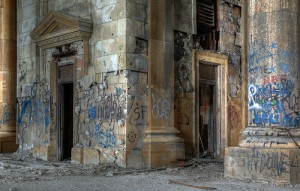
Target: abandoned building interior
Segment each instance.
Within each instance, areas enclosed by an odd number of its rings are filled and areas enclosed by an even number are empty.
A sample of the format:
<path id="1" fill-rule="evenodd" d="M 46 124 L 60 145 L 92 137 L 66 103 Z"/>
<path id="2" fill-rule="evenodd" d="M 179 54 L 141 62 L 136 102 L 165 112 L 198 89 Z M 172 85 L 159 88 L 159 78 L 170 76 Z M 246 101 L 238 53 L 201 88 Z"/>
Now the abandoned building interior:
<path id="1" fill-rule="evenodd" d="M 224 160 L 224 176 L 241 179 L 255 179 L 300 184 L 300 88 L 300 58 L 300 1 L 296 0 L 68 0 L 0 0 L 0 128 L 0 153 L 16 152 L 20 155 L 30 154 L 37 158 L 47 161 L 71 160 L 71 164 L 113 164 L 127 168 L 157 167 L 171 165 L 174 161 L 195 158 L 204 158 Z"/>

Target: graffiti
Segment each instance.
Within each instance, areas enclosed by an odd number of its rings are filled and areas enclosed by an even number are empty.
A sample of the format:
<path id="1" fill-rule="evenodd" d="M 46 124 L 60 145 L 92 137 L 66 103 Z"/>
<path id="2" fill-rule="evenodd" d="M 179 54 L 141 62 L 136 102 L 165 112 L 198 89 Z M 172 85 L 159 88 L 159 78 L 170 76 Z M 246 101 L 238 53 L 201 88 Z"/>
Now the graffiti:
<path id="1" fill-rule="evenodd" d="M 269 153 L 265 153 L 257 151 L 254 152 L 256 153 L 247 154 L 249 153 L 242 153 L 246 155 L 245 157 L 240 158 L 236 161 L 232 161 L 232 166 L 246 167 L 249 171 L 253 171 L 256 173 L 266 173 L 270 172 L 272 175 L 276 176 L 280 176 L 284 173 L 288 173 L 289 171 L 289 157 L 287 154 L 279 152 Z"/>
<path id="2" fill-rule="evenodd" d="M 263 79 L 263 81 L 264 85 L 271 84 L 272 83 L 276 83 L 274 82 L 278 83 L 279 82 L 281 77 L 278 75 L 276 76 L 270 76 Z"/>
<path id="3" fill-rule="evenodd" d="M 170 117 L 171 109 L 171 97 L 169 93 L 164 93 L 161 97 L 161 98 L 154 92 L 153 91 L 152 98 L 152 105 L 153 103 L 152 110 L 152 114 L 154 118 L 167 119 Z"/>
<path id="4" fill-rule="evenodd" d="M 89 118 L 94 119 L 96 118 L 96 107 L 92 107 L 88 109 Z"/>
<path id="5" fill-rule="evenodd" d="M 112 95 L 106 96 L 105 95 L 104 99 L 101 99 L 98 109 L 99 117 L 104 120 L 110 121 L 110 122 L 114 119 L 118 120 L 124 117 L 126 105 L 126 99 L 123 94 L 120 96 L 114 95 L 110 94 Z"/>
<path id="6" fill-rule="evenodd" d="M 249 99 L 249 110 L 256 109 L 261 109 L 261 106 L 258 106 L 260 105 L 256 103 L 254 99 L 254 95 L 256 94 L 257 90 L 255 86 L 254 85 L 250 85 L 249 88 L 249 97 L 248 95 Z"/>
<path id="7" fill-rule="evenodd" d="M 269 58 L 273 59 L 273 63 L 275 61 L 279 63 L 286 63 L 287 59 L 293 59 L 295 62 L 296 55 L 297 55 L 295 50 L 275 50 L 277 49 L 277 45 L 276 43 L 272 43 L 270 46 L 266 45 L 264 41 L 256 41 L 249 44 L 249 53 L 248 57 L 249 61 L 249 65 L 250 67 L 254 65 L 259 65 L 265 62 L 269 62 L 268 61 Z"/>
<path id="8" fill-rule="evenodd" d="M 130 143 L 136 142 L 135 141 L 137 137 L 137 134 L 135 132 L 131 131 L 129 131 L 127 135 L 127 138 Z"/>
<path id="9" fill-rule="evenodd" d="M 21 108 L 20 115 L 18 120 L 18 124 L 21 128 L 23 117 L 24 115 L 28 117 L 27 127 L 28 126 L 29 128 L 30 124 L 30 120 L 32 115 L 32 104 L 31 100 L 25 100 L 23 103 L 23 104 Z"/>
<path id="10" fill-rule="evenodd" d="M 279 70 L 284 73 L 286 74 L 294 71 L 290 68 L 292 64 L 296 63 L 297 55 L 296 50 L 278 50 L 278 47 L 276 43 L 272 43 L 271 45 L 267 45 L 264 41 L 256 41 L 250 43 L 249 46 L 248 62 L 249 66 L 248 68 L 249 74 L 255 75 L 264 73 L 267 74 L 278 72 L 277 70 Z M 278 63 L 278 68 L 274 67 L 274 63 Z"/>
<path id="11" fill-rule="evenodd" d="M 148 107 L 145 106 L 139 106 L 141 107 L 137 107 L 134 109 L 134 113 L 135 115 L 134 120 L 136 120 L 136 121 L 140 119 L 144 120 L 145 118 L 145 113 L 147 112 L 146 108 Z"/>
<path id="12" fill-rule="evenodd" d="M 19 66 L 19 70 L 20 74 L 19 79 L 20 82 L 26 78 L 27 72 L 27 66 L 26 62 L 22 62 L 22 65 L 20 62 L 18 66 Z"/>
<path id="13" fill-rule="evenodd" d="M 237 111 L 236 107 L 233 105 L 229 105 L 228 107 L 228 111 L 229 121 L 232 128 L 237 128 L 241 121 L 241 116 L 239 111 Z"/>
<path id="14" fill-rule="evenodd" d="M 44 118 L 44 122 L 45 128 L 47 128 L 49 124 L 50 119 L 49 118 L 50 114 L 49 116 L 49 110 L 46 106 L 44 109 L 44 114 L 45 114 Z"/>
<path id="15" fill-rule="evenodd" d="M 146 124 L 147 120 L 147 116 L 148 110 L 147 106 L 144 105 L 147 103 L 146 99 L 137 96 L 137 97 L 133 98 L 135 99 L 130 103 L 129 102 L 128 117 L 128 123 L 132 125 L 142 125 Z"/>
<path id="16" fill-rule="evenodd" d="M 95 138 L 98 142 L 99 145 L 105 148 L 114 147 L 116 143 L 116 138 L 114 134 L 113 128 L 108 128 L 110 129 L 104 130 L 102 129 L 99 123 L 95 123 L 94 128 L 95 128 L 95 132 L 94 134 Z"/>
<path id="17" fill-rule="evenodd" d="M 252 123 L 258 125 L 278 125 L 288 127 L 297 127 L 299 124 L 300 118 L 298 110 L 300 100 L 299 93 L 295 94 L 295 85 L 291 80 L 287 80 L 286 78 L 281 77 L 273 83 L 267 83 L 264 85 L 259 86 L 251 85 L 249 87 L 249 109 L 253 116 L 253 120 Z"/>

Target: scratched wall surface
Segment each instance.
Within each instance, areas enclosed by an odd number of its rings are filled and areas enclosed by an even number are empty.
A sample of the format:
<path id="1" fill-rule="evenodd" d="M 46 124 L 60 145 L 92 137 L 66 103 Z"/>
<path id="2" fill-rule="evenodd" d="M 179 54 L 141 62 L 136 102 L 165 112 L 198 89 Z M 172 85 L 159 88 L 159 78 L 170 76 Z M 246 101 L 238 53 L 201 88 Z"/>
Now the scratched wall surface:
<path id="1" fill-rule="evenodd" d="M 248 80 L 249 114 L 248 125 L 254 127 L 268 127 L 273 126 L 288 127 L 299 127 L 300 117 L 299 111 L 300 107 L 299 82 L 299 25 L 299 16 L 300 6 L 299 1 L 292 0 L 290 1 L 277 1 L 273 0 L 267 1 L 262 1 L 252 0 L 249 5 L 248 27 L 250 30 L 248 34 Z"/>

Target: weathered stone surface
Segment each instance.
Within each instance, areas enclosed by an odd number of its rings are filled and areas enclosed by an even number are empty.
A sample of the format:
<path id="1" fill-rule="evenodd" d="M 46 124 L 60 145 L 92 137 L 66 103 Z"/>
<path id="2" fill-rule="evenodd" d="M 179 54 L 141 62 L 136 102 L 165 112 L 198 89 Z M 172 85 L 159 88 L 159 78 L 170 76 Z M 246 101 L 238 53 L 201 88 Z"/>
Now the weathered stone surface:
<path id="1" fill-rule="evenodd" d="M 44 146 L 34 145 L 34 150 L 33 154 L 35 157 L 46 161 L 49 160 L 49 148 L 48 146 Z"/>
<path id="2" fill-rule="evenodd" d="M 79 148 L 73 147 L 71 153 L 71 163 L 74 164 L 83 164 L 83 148 Z"/>
<path id="3" fill-rule="evenodd" d="M 99 152 L 98 150 L 90 148 L 83 148 L 83 164 L 99 164 L 100 159 L 99 156 L 100 158 Z"/>
<path id="4" fill-rule="evenodd" d="M 226 151 L 224 162 L 225 172 L 225 176 L 228 177 L 242 179 L 250 179 L 267 180 L 273 182 L 289 183 L 296 184 L 300 183 L 300 150 L 296 149 L 277 149 L 255 148 L 229 147 Z"/>

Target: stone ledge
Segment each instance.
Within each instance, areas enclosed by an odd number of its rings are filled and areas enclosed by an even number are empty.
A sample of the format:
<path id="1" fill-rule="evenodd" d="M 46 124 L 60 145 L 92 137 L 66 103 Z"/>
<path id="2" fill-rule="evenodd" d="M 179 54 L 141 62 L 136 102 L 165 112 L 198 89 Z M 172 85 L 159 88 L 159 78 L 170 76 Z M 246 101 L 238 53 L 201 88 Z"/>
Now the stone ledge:
<path id="1" fill-rule="evenodd" d="M 250 148 L 234 147 L 230 147 L 225 149 L 224 167 L 225 171 L 224 173 L 225 177 L 235 178 L 240 179 L 251 179 L 262 180 L 279 183 L 283 183 L 300 184 L 300 149 L 284 149 L 262 148 Z"/>

